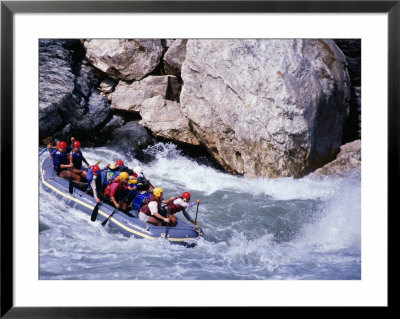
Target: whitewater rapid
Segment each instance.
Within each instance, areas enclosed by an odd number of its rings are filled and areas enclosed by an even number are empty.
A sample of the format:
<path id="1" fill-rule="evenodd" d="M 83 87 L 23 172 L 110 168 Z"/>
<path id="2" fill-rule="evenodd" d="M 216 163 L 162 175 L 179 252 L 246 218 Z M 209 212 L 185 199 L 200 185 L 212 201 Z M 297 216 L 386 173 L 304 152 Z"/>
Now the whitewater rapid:
<path id="1" fill-rule="evenodd" d="M 171 245 L 166 241 L 128 238 L 101 226 L 99 222 L 91 222 L 89 216 L 59 200 L 40 184 L 39 191 L 40 230 L 39 243 L 39 267 L 40 279 L 103 279 L 118 280 L 122 279 L 159 280 L 286 280 L 299 279 L 326 280 L 361 279 L 361 177 L 358 172 L 348 176 L 319 176 L 309 175 L 301 179 L 283 178 L 269 180 L 260 178 L 252 179 L 230 175 L 186 157 L 175 145 L 159 143 L 146 151 L 155 158 L 150 163 L 142 163 L 120 149 L 98 148 L 83 148 L 84 157 L 92 164 L 102 159 L 100 167 L 121 158 L 129 168 L 140 164 L 153 185 L 163 187 L 165 199 L 190 190 L 193 200 L 200 198 L 198 221 L 205 234 L 196 247 L 190 249 L 181 246 Z M 48 154 L 44 153 L 40 159 L 40 165 Z M 188 212 L 195 216 L 195 207 Z M 184 218 L 180 212 L 177 218 Z"/>

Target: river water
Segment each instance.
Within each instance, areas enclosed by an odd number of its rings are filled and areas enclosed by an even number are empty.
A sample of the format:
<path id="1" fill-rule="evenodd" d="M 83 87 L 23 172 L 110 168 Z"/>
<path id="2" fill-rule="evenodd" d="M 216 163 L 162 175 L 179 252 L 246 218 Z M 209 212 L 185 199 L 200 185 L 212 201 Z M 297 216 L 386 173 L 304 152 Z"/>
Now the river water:
<path id="1" fill-rule="evenodd" d="M 205 234 L 196 247 L 192 248 L 169 244 L 165 239 L 155 240 L 128 238 L 101 226 L 100 222 L 91 223 L 89 215 L 68 206 L 40 185 L 39 190 L 40 233 L 39 240 L 39 274 L 41 280 L 164 280 L 361 280 L 361 177 L 359 172 L 348 176 L 316 176 L 310 175 L 300 179 L 286 178 L 272 179 L 248 179 L 231 175 L 187 157 L 174 144 L 160 143 L 146 150 L 156 158 L 148 163 L 142 163 L 120 149 L 98 148 L 82 148 L 85 158 L 92 164 L 101 159 L 100 167 L 121 158 L 129 168 L 140 164 L 153 185 L 163 187 L 165 199 L 189 190 L 192 194 L 192 200 L 199 198 L 198 222 Z M 193 207 L 189 211 L 193 218 L 197 210 Z M 46 158 L 46 153 L 40 157 L 40 164 Z M 185 219 L 181 212 L 176 217 Z"/>

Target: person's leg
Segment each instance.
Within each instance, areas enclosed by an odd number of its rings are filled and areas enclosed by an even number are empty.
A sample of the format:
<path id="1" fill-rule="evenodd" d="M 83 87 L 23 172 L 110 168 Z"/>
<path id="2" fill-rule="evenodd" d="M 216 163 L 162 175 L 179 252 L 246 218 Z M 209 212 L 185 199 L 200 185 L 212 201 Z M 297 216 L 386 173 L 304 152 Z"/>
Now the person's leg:
<path id="1" fill-rule="evenodd" d="M 148 223 L 152 224 L 156 226 L 161 226 L 162 222 L 158 219 L 152 216 L 151 215 L 148 221 Z"/>
<path id="2" fill-rule="evenodd" d="M 81 182 L 81 178 L 80 176 L 73 173 L 70 172 L 72 171 L 66 170 L 62 170 L 59 175 L 59 176 L 63 178 L 68 179 L 71 177 L 71 173 L 72 175 L 72 177 L 75 181 L 80 182 Z"/>
<path id="3" fill-rule="evenodd" d="M 73 173 L 79 176 L 85 180 L 86 180 L 86 173 L 87 173 L 86 171 L 74 168 L 73 169 Z"/>

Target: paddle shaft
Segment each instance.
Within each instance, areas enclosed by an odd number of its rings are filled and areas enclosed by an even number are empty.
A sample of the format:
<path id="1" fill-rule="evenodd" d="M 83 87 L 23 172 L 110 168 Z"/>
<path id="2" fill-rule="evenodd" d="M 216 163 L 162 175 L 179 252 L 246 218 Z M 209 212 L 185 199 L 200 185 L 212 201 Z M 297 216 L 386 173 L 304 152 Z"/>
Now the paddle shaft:
<path id="1" fill-rule="evenodd" d="M 168 222 L 166 226 L 166 230 L 165 237 L 168 241 L 168 237 L 169 225 L 170 222 Z M 167 212 L 167 218 L 169 218 L 170 214 L 170 213 L 167 209 L 168 214 Z"/>
<path id="2" fill-rule="evenodd" d="M 197 203 L 196 215 L 195 220 L 195 225 L 197 222 L 197 217 L 198 213 L 199 203 Z"/>
<path id="3" fill-rule="evenodd" d="M 70 168 L 70 172 L 69 187 L 69 193 L 72 194 L 73 194 L 73 184 L 72 180 L 73 172 L 73 167 Z"/>
<path id="4" fill-rule="evenodd" d="M 108 221 L 115 213 L 115 212 L 119 210 L 119 208 L 115 208 L 113 212 L 110 214 L 106 220 L 102 222 L 102 226 L 105 226 Z"/>
<path id="5" fill-rule="evenodd" d="M 110 214 L 106 220 L 102 222 L 102 225 L 105 226 L 108 221 L 116 212 L 117 211 L 120 209 L 116 207 L 112 213 Z M 129 195 L 129 191 L 128 194 L 118 203 L 124 202 L 127 198 Z"/>

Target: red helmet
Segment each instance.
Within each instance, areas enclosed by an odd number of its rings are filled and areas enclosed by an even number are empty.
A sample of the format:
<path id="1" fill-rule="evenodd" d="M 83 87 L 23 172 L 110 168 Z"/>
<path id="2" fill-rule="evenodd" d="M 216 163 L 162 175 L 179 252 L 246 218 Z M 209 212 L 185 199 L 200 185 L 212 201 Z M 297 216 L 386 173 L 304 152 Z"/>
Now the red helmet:
<path id="1" fill-rule="evenodd" d="M 190 201 L 191 195 L 189 192 L 185 192 L 182 194 L 182 198 L 188 201 Z"/>
<path id="2" fill-rule="evenodd" d="M 100 171 L 100 167 L 97 165 L 93 165 L 92 168 L 93 173 L 95 173 L 99 171 Z"/>
<path id="3" fill-rule="evenodd" d="M 81 147 L 81 143 L 79 141 L 75 141 L 74 144 L 74 148 L 80 148 Z"/>
<path id="4" fill-rule="evenodd" d="M 63 149 L 67 148 L 67 143 L 64 141 L 60 141 L 58 145 L 59 149 Z"/>
<path id="5" fill-rule="evenodd" d="M 118 166 L 124 166 L 124 162 L 121 160 L 117 160 L 116 163 Z"/>

